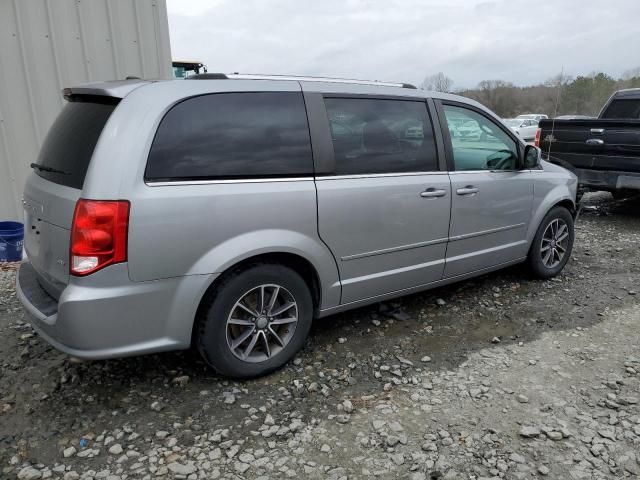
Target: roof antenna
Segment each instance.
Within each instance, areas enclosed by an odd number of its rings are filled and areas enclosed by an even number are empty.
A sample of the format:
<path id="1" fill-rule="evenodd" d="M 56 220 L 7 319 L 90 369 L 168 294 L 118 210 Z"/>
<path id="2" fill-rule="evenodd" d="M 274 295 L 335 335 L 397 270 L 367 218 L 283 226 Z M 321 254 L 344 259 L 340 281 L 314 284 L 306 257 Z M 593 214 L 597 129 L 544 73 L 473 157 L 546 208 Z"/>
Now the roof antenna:
<path id="1" fill-rule="evenodd" d="M 547 157 L 550 162 L 551 140 L 553 137 L 555 126 L 555 120 L 557 116 L 558 109 L 560 97 L 563 78 L 564 67 L 562 65 L 561 71 L 558 82 L 557 89 L 557 93 L 555 107 L 554 115 L 552 120 L 551 137 L 548 143 L 548 148 Z"/>

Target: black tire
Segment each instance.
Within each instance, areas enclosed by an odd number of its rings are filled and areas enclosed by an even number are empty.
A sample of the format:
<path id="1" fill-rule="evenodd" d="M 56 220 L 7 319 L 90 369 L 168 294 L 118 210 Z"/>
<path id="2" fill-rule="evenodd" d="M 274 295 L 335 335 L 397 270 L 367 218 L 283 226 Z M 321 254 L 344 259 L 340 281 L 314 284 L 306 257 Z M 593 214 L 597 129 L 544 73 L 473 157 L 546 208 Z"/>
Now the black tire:
<path id="1" fill-rule="evenodd" d="M 279 368 L 286 363 L 302 348 L 311 328 L 313 313 L 313 304 L 310 291 L 302 277 L 292 269 L 278 264 L 264 263 L 257 263 L 230 273 L 208 293 L 199 309 L 197 317 L 195 345 L 207 364 L 220 374 L 234 378 L 253 378 L 267 374 Z M 292 336 L 281 350 L 264 361 L 250 362 L 237 358 L 227 340 L 227 320 L 237 302 L 248 292 L 255 288 L 268 284 L 282 286 L 284 291 L 292 296 L 296 304 L 298 318 Z"/>
<path id="2" fill-rule="evenodd" d="M 623 189 L 621 190 L 615 190 L 611 191 L 612 196 L 614 200 L 623 200 L 632 196 L 633 196 L 633 192 L 629 190 L 625 190 Z"/>
<path id="3" fill-rule="evenodd" d="M 575 236 L 574 227 L 574 220 L 572 215 L 566 208 L 558 206 L 549 211 L 542 221 L 535 236 L 528 255 L 528 264 L 530 269 L 534 276 L 543 279 L 548 279 L 556 276 L 562 271 L 571 255 Z M 566 245 L 566 251 L 564 255 L 557 265 L 551 266 L 547 266 L 543 260 L 542 240 L 548 227 L 557 219 L 566 224 L 568 233 L 568 241 Z"/>

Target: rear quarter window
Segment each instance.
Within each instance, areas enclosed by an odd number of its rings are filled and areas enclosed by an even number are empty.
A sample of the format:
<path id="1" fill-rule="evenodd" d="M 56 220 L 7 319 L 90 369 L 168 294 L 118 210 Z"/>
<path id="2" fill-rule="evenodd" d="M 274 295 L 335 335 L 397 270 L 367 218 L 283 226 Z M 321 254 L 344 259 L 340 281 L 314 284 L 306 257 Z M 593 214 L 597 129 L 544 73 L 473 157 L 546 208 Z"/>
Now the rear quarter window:
<path id="1" fill-rule="evenodd" d="M 34 169 L 36 174 L 52 182 L 78 189 L 82 189 L 86 174 L 97 142 L 107 121 L 117 105 L 118 99 L 92 97 L 77 97 L 67 103 L 51 127 L 42 146 L 36 164 L 56 171 L 47 171 L 40 169 Z"/>
<path id="2" fill-rule="evenodd" d="M 154 181 L 212 179 L 234 179 L 302 176 L 314 174 L 309 131 L 302 93 L 292 92 L 247 92 L 210 94 L 187 99 L 176 105 L 165 115 L 158 128 L 150 151 L 144 179 Z"/>
<path id="3" fill-rule="evenodd" d="M 605 110 L 601 116 L 602 119 L 640 119 L 640 98 L 635 99 L 614 99 Z"/>

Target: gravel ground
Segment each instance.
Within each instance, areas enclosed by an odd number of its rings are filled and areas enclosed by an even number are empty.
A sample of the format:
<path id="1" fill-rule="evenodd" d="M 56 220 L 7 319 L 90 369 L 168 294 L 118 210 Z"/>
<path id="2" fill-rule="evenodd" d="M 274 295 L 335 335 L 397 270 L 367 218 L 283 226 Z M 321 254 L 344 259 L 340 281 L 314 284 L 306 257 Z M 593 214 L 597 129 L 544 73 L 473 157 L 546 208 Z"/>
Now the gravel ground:
<path id="1" fill-rule="evenodd" d="M 612 202 L 606 194 L 585 199 L 591 205 L 578 220 L 574 255 L 561 277 L 545 282 L 530 279 L 521 267 L 336 316 L 317 322 L 303 352 L 280 372 L 255 381 L 235 382 L 216 377 L 193 353 L 181 352 L 102 362 L 78 363 L 49 347 L 26 325 L 13 289 L 14 270 L 0 270 L 0 479 L 108 479 L 358 479 L 379 478 L 436 479 L 537 478 L 572 479 L 637 478 L 640 474 L 640 307 L 636 293 L 640 283 L 640 201 Z"/>

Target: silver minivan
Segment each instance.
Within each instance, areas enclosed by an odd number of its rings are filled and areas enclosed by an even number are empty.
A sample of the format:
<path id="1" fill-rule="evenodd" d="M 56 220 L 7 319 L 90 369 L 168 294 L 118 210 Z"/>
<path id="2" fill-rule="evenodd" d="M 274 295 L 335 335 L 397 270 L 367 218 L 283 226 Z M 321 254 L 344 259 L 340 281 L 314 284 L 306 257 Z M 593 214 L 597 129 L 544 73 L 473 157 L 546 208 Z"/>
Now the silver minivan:
<path id="1" fill-rule="evenodd" d="M 569 259 L 574 239 L 576 176 L 540 159 L 540 150 L 525 143 L 484 106 L 460 96 L 417 90 L 411 85 L 294 77 L 205 74 L 186 80 L 160 81 L 129 80 L 91 84 L 65 89 L 66 105 L 50 130 L 24 190 L 26 257 L 17 276 L 17 293 L 36 331 L 53 346 L 76 357 L 100 359 L 195 347 L 214 370 L 231 377 L 254 377 L 274 370 L 290 360 L 304 344 L 313 320 L 356 307 L 465 279 L 525 261 L 538 278 L 557 276 Z M 477 124 L 476 135 L 460 136 L 449 131 L 450 125 Z"/>

